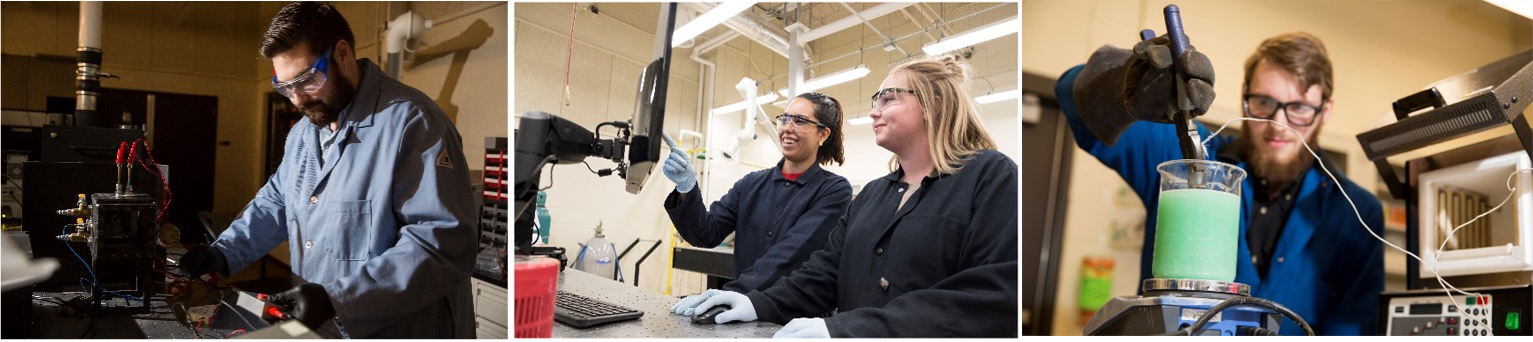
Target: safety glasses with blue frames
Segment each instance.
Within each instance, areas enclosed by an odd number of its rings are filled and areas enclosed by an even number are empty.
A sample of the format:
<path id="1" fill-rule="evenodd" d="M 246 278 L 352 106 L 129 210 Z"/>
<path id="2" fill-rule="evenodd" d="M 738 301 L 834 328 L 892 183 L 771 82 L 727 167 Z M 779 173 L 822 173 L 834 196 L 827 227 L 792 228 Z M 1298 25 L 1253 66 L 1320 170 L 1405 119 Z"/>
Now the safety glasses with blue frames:
<path id="1" fill-rule="evenodd" d="M 272 83 L 273 88 L 280 94 L 291 99 L 295 96 L 295 92 L 302 92 L 306 94 L 313 94 L 321 90 L 326 83 L 327 79 L 327 72 L 333 47 L 325 51 L 309 70 L 290 80 L 285 82 L 280 82 L 274 72 Z"/>

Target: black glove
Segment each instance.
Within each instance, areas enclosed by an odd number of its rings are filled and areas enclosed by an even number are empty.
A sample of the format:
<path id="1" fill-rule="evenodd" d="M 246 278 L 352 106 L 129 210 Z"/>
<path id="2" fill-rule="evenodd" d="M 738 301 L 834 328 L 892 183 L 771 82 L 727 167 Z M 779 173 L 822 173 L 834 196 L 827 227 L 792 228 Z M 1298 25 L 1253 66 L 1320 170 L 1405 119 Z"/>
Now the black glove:
<path id="1" fill-rule="evenodd" d="M 1177 95 L 1175 75 L 1172 75 L 1172 61 L 1168 38 L 1163 36 L 1137 43 L 1132 50 L 1120 49 L 1105 45 L 1094 52 L 1079 75 L 1072 91 L 1083 122 L 1096 138 L 1108 145 L 1113 145 L 1124 130 L 1135 121 L 1149 121 L 1163 123 L 1174 123 Z M 1207 57 L 1189 45 L 1180 60 L 1187 77 L 1184 85 L 1194 108 L 1190 111 L 1193 116 L 1201 116 L 1207 112 L 1215 97 L 1213 88 L 1214 76 L 1213 67 Z"/>
<path id="2" fill-rule="evenodd" d="M 178 263 L 183 275 L 189 278 L 196 279 L 204 274 L 215 273 L 221 276 L 226 276 L 228 272 L 226 260 L 222 252 L 217 249 L 200 245 L 189 246 L 186 253 L 179 259 Z"/>
<path id="3" fill-rule="evenodd" d="M 307 283 L 272 296 L 269 302 L 275 306 L 287 316 L 298 320 L 310 329 L 316 330 L 336 315 L 328 294 L 322 285 L 311 283 Z"/>

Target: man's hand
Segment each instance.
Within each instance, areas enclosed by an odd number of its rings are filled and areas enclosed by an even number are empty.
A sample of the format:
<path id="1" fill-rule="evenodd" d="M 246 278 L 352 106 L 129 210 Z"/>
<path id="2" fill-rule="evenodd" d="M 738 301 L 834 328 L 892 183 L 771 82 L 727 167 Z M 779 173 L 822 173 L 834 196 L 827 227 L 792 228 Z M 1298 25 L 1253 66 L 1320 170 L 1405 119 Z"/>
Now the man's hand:
<path id="1" fill-rule="evenodd" d="M 669 156 L 665 161 L 662 170 L 666 177 L 678 185 L 676 190 L 682 193 L 686 193 L 693 189 L 697 183 L 696 174 L 692 166 L 686 153 L 682 151 L 671 137 L 667 134 L 663 133 L 662 137 L 665 143 L 669 146 L 670 150 Z"/>
<path id="2" fill-rule="evenodd" d="M 1104 46 L 1094 52 L 1076 79 L 1072 90 L 1082 121 L 1097 139 L 1110 146 L 1114 144 L 1123 131 L 1135 121 L 1147 121 L 1163 123 L 1173 123 L 1178 104 L 1177 81 L 1172 69 L 1173 63 L 1168 38 L 1162 36 L 1137 43 L 1133 50 Z M 1215 96 L 1213 89 L 1214 71 L 1208 58 L 1189 45 L 1180 60 L 1186 76 L 1182 84 L 1192 105 L 1190 112 L 1194 117 L 1207 113 Z"/>
<path id="3" fill-rule="evenodd" d="M 704 301 L 710 298 L 720 292 L 720 290 L 714 289 L 710 289 L 701 294 L 684 298 L 670 308 L 670 311 L 674 314 L 678 314 L 688 316 L 693 316 L 695 313 L 695 308 Z"/>
<path id="4" fill-rule="evenodd" d="M 327 321 L 335 317 L 335 312 L 328 294 L 322 285 L 311 283 L 307 283 L 277 294 L 271 297 L 270 303 L 276 306 L 288 316 L 298 320 L 312 330 L 316 330 Z"/>
<path id="5" fill-rule="evenodd" d="M 830 338 L 829 332 L 825 322 L 822 318 L 797 318 L 790 321 L 773 335 L 773 338 Z"/>
<path id="6" fill-rule="evenodd" d="M 714 306 L 723 305 L 730 307 L 729 310 L 718 314 L 714 317 L 717 324 L 722 324 L 734 321 L 739 321 L 743 322 L 754 321 L 758 319 L 757 314 L 749 298 L 746 296 L 737 292 L 729 291 L 720 291 L 695 307 L 695 312 L 700 313 L 705 312 Z"/>
<path id="7" fill-rule="evenodd" d="M 215 248 L 199 245 L 189 246 L 187 251 L 182 256 L 177 263 L 184 276 L 193 279 L 198 279 L 205 274 L 213 273 L 223 276 L 227 274 L 227 265 L 226 260 L 221 251 Z"/>

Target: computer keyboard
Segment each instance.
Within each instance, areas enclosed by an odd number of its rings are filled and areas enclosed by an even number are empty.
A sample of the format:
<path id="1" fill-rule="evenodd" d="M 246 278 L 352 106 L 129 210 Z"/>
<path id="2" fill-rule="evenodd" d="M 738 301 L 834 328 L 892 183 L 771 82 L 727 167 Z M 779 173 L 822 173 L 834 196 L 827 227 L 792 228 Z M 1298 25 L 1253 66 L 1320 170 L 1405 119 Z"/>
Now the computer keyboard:
<path id="1" fill-rule="evenodd" d="M 643 312 L 578 295 L 558 290 L 555 311 L 555 318 L 558 322 L 578 328 L 584 328 L 603 324 L 637 319 L 643 316 Z"/>

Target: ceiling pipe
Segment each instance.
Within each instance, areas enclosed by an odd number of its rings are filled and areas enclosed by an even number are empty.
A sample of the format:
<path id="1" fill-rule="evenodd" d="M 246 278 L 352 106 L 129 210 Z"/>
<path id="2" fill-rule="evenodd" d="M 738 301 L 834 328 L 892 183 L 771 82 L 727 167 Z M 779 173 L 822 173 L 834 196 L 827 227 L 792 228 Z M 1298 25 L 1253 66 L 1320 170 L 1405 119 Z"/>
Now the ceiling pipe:
<path id="1" fill-rule="evenodd" d="M 901 10 L 906 7 L 913 5 L 915 3 L 884 3 L 866 9 L 861 12 L 851 12 L 856 14 L 847 16 L 833 22 L 812 29 L 800 35 L 797 43 L 804 44 L 822 38 L 829 35 L 855 26 L 862 23 L 859 17 L 871 20 Z"/>
<path id="2" fill-rule="evenodd" d="M 779 25 L 773 24 L 767 19 L 756 13 L 747 10 L 725 21 L 724 25 L 738 32 L 742 35 L 785 57 L 790 56 L 790 42 L 787 31 Z M 682 3 L 682 5 L 700 13 L 709 11 L 714 6 L 701 3 Z M 806 46 L 802 55 L 807 64 L 812 53 Z"/>

